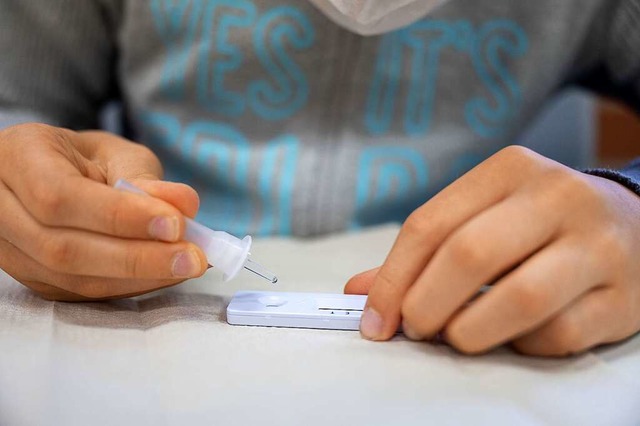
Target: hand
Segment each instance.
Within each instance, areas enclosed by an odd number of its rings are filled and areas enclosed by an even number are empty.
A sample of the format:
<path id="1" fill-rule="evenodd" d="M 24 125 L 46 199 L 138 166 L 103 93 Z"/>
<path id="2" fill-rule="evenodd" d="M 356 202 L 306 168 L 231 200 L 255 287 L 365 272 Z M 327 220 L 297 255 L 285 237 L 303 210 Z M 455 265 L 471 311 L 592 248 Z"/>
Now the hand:
<path id="1" fill-rule="evenodd" d="M 490 158 L 451 185 L 409 216 L 382 267 L 355 277 L 345 286 L 348 293 L 370 293 L 361 324 L 362 335 L 373 340 L 387 340 L 393 336 L 401 321 L 405 334 L 413 340 L 429 340 L 441 333 L 446 341 L 463 353 L 478 354 L 509 342 L 521 353 L 544 356 L 561 356 L 581 352 L 597 345 L 623 340 L 640 330 L 640 198 L 628 189 L 612 181 L 575 171 L 521 147 L 508 147 Z M 489 291 L 479 296 L 478 291 L 486 285 L 493 285 Z"/>
<path id="2" fill-rule="evenodd" d="M 184 216 L 194 217 L 199 203 L 196 191 L 185 185 L 157 181 L 163 172 L 159 161 L 147 148 L 103 132 L 77 132 L 36 124 L 27 124 L 0 131 L 0 268 L 47 299 L 74 301 L 103 299 L 136 295 L 179 283 L 185 279 L 201 275 L 208 268 L 205 256 L 195 245 L 181 241 L 184 230 Z M 148 197 L 119 191 L 111 187 L 119 178 L 125 178 L 152 195 Z"/>

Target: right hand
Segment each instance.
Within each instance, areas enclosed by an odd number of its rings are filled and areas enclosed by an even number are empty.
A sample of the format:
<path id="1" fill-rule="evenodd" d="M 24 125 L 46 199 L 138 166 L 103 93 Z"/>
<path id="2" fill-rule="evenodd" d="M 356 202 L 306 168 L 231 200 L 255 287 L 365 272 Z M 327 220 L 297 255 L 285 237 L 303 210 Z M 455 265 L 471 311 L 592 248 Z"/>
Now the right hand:
<path id="1" fill-rule="evenodd" d="M 207 269 L 207 258 L 198 247 L 182 240 L 184 232 L 184 217 L 195 217 L 199 203 L 196 191 L 185 185 L 160 181 L 163 170 L 156 156 L 147 148 L 104 132 L 78 132 L 37 124 L 25 124 L 0 131 L 0 268 L 47 299 L 70 301 L 101 300 L 139 295 L 202 275 Z M 120 178 L 125 178 L 152 196 L 145 196 L 118 191 L 111 186 Z"/>

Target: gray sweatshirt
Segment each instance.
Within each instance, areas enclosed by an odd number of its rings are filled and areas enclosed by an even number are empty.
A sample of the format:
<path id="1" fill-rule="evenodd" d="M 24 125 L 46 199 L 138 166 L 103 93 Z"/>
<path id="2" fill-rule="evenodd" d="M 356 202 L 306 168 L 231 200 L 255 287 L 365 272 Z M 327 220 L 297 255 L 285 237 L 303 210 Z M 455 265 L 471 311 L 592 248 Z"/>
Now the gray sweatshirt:
<path id="1" fill-rule="evenodd" d="M 640 106 L 640 0 L 453 0 L 428 17 L 402 29 L 377 36 L 363 37 L 341 28 L 305 0 L 1 0 L 0 11 L 0 127 L 32 120 L 77 129 L 95 128 L 103 105 L 114 99 L 123 101 L 127 136 L 152 148 L 164 163 L 168 179 L 186 182 L 197 188 L 202 200 L 199 219 L 208 225 L 239 235 L 292 234 L 302 236 L 347 230 L 392 220 L 399 221 L 465 171 L 511 142 L 554 92 L 569 84 L 579 84 Z M 640 193 L 638 165 L 623 171 L 596 170 L 591 172 L 614 179 Z"/>

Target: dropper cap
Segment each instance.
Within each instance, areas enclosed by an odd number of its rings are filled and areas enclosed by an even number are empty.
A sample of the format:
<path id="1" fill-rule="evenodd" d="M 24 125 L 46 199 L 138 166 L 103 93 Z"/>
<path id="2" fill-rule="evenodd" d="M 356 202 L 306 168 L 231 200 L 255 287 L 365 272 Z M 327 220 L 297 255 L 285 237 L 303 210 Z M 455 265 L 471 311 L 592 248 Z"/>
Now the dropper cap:
<path id="1" fill-rule="evenodd" d="M 250 236 L 240 239 L 225 232 L 213 230 L 189 218 L 185 218 L 185 240 L 194 243 L 202 249 L 206 256 L 209 264 L 223 272 L 223 281 L 233 280 L 243 268 L 275 284 L 278 280 L 274 274 L 249 258 L 252 240 Z M 114 187 L 124 191 L 147 195 L 141 190 L 123 179 L 119 179 Z"/>
<path id="2" fill-rule="evenodd" d="M 192 220 L 187 218 L 186 222 L 185 239 L 201 247 L 207 257 L 209 263 L 224 272 L 223 279 L 225 282 L 235 278 L 241 269 L 246 269 L 274 284 L 278 281 L 276 276 L 258 263 L 254 262 L 249 258 L 252 241 L 251 237 L 247 236 L 241 240 L 225 232 L 212 230 Z"/>

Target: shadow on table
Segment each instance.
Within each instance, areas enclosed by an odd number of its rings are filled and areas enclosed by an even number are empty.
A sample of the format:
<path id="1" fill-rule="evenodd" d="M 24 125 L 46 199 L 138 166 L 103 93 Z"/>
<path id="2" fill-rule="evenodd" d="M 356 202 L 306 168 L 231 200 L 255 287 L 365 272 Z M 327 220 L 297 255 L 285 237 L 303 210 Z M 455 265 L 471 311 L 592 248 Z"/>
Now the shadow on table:
<path id="1" fill-rule="evenodd" d="M 137 298 L 95 303 L 71 303 L 55 302 L 53 310 L 55 320 L 81 326 L 120 329 L 131 329 L 146 330 L 176 321 L 217 322 L 226 322 L 226 315 L 225 308 L 228 301 L 220 296 L 206 294 L 165 291 L 154 295 Z"/>

